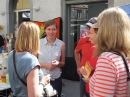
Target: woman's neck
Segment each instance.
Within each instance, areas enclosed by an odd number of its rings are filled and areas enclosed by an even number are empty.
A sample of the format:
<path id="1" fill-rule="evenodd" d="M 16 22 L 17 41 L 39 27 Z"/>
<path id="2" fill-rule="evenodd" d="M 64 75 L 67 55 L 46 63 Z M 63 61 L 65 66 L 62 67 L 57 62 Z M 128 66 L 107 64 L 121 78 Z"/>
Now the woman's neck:
<path id="1" fill-rule="evenodd" d="M 29 51 L 20 51 L 15 53 L 19 54 L 22 54 L 27 52 Z"/>
<path id="2" fill-rule="evenodd" d="M 51 45 L 55 42 L 56 38 L 48 38 L 47 36 L 47 40 Z"/>

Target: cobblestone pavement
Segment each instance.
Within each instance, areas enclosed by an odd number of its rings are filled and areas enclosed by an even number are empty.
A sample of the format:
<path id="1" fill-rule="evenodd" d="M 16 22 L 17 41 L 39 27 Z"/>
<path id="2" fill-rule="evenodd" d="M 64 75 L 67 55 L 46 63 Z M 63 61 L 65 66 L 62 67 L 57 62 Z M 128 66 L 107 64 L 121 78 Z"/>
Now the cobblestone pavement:
<path id="1" fill-rule="evenodd" d="M 62 79 L 63 84 L 62 93 L 62 97 L 79 97 L 79 81 L 73 81 L 65 79 Z"/>

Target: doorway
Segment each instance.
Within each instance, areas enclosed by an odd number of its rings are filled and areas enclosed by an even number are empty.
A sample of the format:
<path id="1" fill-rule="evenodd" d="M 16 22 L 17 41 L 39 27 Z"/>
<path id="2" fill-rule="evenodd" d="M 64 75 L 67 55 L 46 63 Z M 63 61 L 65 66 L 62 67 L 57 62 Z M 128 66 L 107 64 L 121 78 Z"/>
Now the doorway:
<path id="1" fill-rule="evenodd" d="M 17 36 L 18 28 L 21 23 L 25 21 L 30 21 L 30 10 L 28 9 L 24 10 L 15 10 L 14 13 L 14 32 L 16 38 Z"/>
<path id="2" fill-rule="evenodd" d="M 92 2 L 94 3 L 75 4 L 71 4 L 67 5 L 67 21 L 68 21 L 66 25 L 67 31 L 68 32 L 67 35 L 67 56 L 70 57 L 74 57 L 74 51 L 77 45 L 78 41 L 81 37 L 86 36 L 87 34 L 86 26 L 85 25 L 90 18 L 93 17 L 97 17 L 101 11 L 102 11 L 107 8 L 107 2 Z"/>
<path id="3" fill-rule="evenodd" d="M 32 9 L 30 14 L 30 10 L 33 6 L 32 7 L 32 3 L 33 5 L 32 0 L 7 0 L 7 33 L 9 36 L 11 32 L 12 33 L 16 35 L 16 30 L 20 24 L 21 23 L 24 21 L 30 21 L 30 15 L 32 19 L 32 17 L 31 14 L 32 16 Z"/>

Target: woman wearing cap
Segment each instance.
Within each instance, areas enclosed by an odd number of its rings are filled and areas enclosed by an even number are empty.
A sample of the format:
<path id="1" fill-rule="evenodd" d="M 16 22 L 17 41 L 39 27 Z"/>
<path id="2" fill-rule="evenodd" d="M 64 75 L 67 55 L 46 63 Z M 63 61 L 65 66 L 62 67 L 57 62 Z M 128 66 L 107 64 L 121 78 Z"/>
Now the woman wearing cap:
<path id="1" fill-rule="evenodd" d="M 80 97 L 83 97 L 85 95 L 86 89 L 85 91 L 86 85 L 86 84 L 83 80 L 81 76 L 80 68 L 85 65 L 86 61 L 90 60 L 89 59 L 89 52 L 90 48 L 94 45 L 89 41 L 89 37 L 87 36 L 82 37 L 80 40 L 79 40 L 74 53 L 75 53 L 75 59 L 77 66 L 77 73 L 79 74 L 80 78 Z M 89 34 L 89 31 L 92 25 L 97 22 L 97 17 L 94 17 L 90 19 L 86 24 L 87 30 Z M 90 94 L 86 93 L 86 97 L 89 97 L 89 95 Z M 83 57 L 80 56 L 81 54 L 82 56 Z"/>
<path id="2" fill-rule="evenodd" d="M 90 32 L 88 36 L 91 43 L 94 44 L 97 42 L 95 41 L 96 39 L 97 34 L 98 30 L 97 22 L 95 25 L 94 23 L 90 29 Z M 95 45 L 91 47 L 90 50 L 89 55 L 90 57 L 89 62 L 90 64 L 93 68 L 95 71 L 97 60 L 98 58 L 94 56 L 94 52 L 96 47 Z M 83 66 L 80 70 L 80 71 L 82 75 L 86 75 L 87 73 L 84 67 Z M 86 84 L 86 91 L 87 93 L 85 94 L 89 93 L 89 84 Z M 90 78 L 81 78 L 85 81 L 84 82 L 88 83 Z"/>
<path id="3" fill-rule="evenodd" d="M 99 25 L 98 29 L 98 33 L 96 37 L 96 52 L 95 50 L 96 55 L 100 58 L 98 58 L 95 71 L 91 78 L 89 82 L 90 96 L 93 97 L 130 97 L 128 88 L 127 77 L 128 77 L 125 65 L 123 60 L 121 56 L 114 53 L 115 52 L 117 52 L 121 54 L 125 57 L 128 68 L 130 71 L 130 20 L 127 14 L 121 9 L 117 7 L 111 7 L 113 8 L 109 8 L 100 13 L 98 19 L 98 25 Z"/>

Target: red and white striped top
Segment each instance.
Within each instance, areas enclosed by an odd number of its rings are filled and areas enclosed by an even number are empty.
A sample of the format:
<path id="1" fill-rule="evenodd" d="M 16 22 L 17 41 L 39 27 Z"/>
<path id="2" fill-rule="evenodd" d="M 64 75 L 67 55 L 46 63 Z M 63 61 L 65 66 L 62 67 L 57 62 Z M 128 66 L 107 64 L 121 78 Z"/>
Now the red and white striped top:
<path id="1" fill-rule="evenodd" d="M 90 97 L 128 97 L 127 92 L 127 74 L 125 66 L 123 61 L 121 57 L 110 52 L 105 52 L 103 53 L 102 53 L 100 57 L 98 59 L 95 72 L 94 73 L 90 80 L 89 85 L 90 93 Z M 130 59 L 129 61 L 127 57 L 127 62 L 129 66 L 129 71 L 130 69 Z"/>

